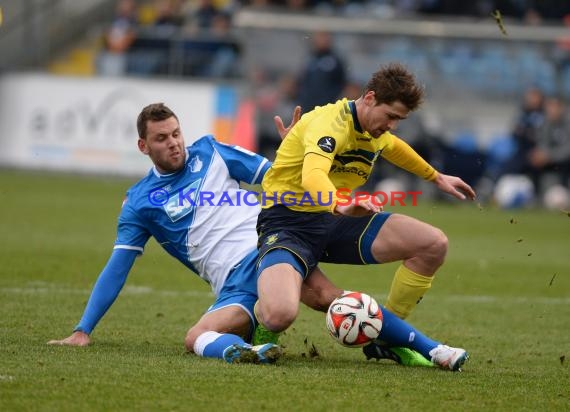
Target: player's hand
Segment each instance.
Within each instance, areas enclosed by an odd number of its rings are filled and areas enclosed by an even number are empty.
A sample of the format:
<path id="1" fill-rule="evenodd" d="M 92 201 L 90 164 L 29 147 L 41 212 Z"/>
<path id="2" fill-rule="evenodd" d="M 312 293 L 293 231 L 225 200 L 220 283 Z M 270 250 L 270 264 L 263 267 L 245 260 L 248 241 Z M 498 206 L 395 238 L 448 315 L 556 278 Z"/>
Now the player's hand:
<path id="1" fill-rule="evenodd" d="M 279 134 L 282 140 L 283 140 L 291 129 L 299 120 L 301 116 L 301 106 L 297 106 L 294 108 L 292 120 L 288 127 L 285 127 L 281 117 L 277 115 L 274 117 L 274 121 Z"/>
<path id="2" fill-rule="evenodd" d="M 352 203 L 347 205 L 336 205 L 334 212 L 345 216 L 359 217 L 364 216 L 369 216 L 382 211 L 383 207 L 376 204 L 369 199 L 357 201 L 356 203 L 354 198 Z"/>
<path id="3" fill-rule="evenodd" d="M 471 200 L 475 199 L 476 195 L 475 191 L 466 183 L 459 177 L 447 175 L 439 173 L 434 182 L 437 187 L 442 191 L 449 194 L 461 200 L 465 200 L 467 197 Z"/>
<path id="4" fill-rule="evenodd" d="M 81 331 L 77 331 L 72 333 L 73 334 L 66 338 L 61 340 L 51 340 L 47 343 L 50 345 L 57 345 L 78 346 L 86 346 L 90 344 L 90 339 L 89 335 Z"/>

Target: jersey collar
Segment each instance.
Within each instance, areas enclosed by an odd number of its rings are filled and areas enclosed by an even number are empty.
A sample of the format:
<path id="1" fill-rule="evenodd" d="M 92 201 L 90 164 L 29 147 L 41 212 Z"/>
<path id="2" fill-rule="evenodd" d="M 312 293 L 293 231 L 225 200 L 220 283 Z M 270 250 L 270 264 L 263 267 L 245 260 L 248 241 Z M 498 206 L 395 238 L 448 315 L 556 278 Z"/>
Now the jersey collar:
<path id="1" fill-rule="evenodd" d="M 357 111 L 355 101 L 349 101 L 348 103 L 350 108 L 353 120 L 354 126 L 356 130 L 357 131 L 362 134 L 364 133 L 358 120 L 357 113 Z"/>

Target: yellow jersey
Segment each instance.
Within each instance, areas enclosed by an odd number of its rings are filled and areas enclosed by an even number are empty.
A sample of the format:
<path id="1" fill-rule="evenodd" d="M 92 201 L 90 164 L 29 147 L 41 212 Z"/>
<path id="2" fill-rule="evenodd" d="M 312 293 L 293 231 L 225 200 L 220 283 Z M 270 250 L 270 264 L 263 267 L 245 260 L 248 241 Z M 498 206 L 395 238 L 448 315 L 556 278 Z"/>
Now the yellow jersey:
<path id="1" fill-rule="evenodd" d="M 356 114 L 354 103 L 345 98 L 334 103 L 318 107 L 302 116 L 298 122 L 290 131 L 279 147 L 274 163 L 264 176 L 262 183 L 263 192 L 262 205 L 265 208 L 278 204 L 283 204 L 293 210 L 312 212 L 331 211 L 331 193 L 319 193 L 318 199 L 312 193 L 312 202 L 307 198 L 308 194 L 302 185 L 302 172 L 305 155 L 312 153 L 324 157 L 330 161 L 328 176 L 335 188 L 353 190 L 362 185 L 368 180 L 377 157 L 385 150 L 390 150 L 396 137 L 388 131 L 377 138 L 361 130 Z"/>

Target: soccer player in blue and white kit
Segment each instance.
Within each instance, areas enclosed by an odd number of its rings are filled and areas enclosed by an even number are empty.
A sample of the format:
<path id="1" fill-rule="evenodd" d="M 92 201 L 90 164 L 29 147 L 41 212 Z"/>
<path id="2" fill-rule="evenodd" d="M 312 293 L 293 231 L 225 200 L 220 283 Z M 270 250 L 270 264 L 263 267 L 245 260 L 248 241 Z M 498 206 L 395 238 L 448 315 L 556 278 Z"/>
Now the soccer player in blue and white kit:
<path id="1" fill-rule="evenodd" d="M 240 148 L 219 143 L 211 136 L 203 137 L 186 148 L 176 115 L 162 103 L 150 105 L 143 109 L 137 121 L 139 150 L 150 157 L 154 165 L 146 177 L 129 189 L 119 217 L 117 237 L 112 255 L 98 278 L 81 319 L 70 337 L 48 342 L 52 344 L 83 346 L 90 344 L 90 334 L 119 294 L 138 255 L 142 254 L 146 243 L 152 235 L 166 251 L 210 284 L 217 300 L 188 332 L 185 341 L 186 348 L 201 356 L 222 358 L 229 362 L 243 361 L 258 363 L 272 363 L 281 355 L 281 349 L 274 342 L 252 346 L 249 342 L 256 325 L 253 308 L 258 297 L 255 263 L 258 256 L 256 222 L 260 207 L 254 194 L 239 188 L 240 181 L 252 184 L 260 183 L 270 165 L 267 159 Z M 379 339 L 393 346 L 403 346 L 419 351 L 424 357 L 440 343 L 428 338 L 383 308 L 384 322 Z M 331 301 L 342 293 L 317 269 L 306 279 L 301 299 L 314 309 L 325 311 Z M 280 133 L 283 137 L 288 130 L 281 126 Z"/>
<path id="2" fill-rule="evenodd" d="M 112 255 L 97 281 L 82 317 L 71 336 L 64 340 L 50 342 L 82 346 L 90 343 L 89 335 L 118 295 L 137 256 L 141 254 L 148 239 L 153 236 L 167 252 L 209 283 L 217 298 L 204 317 L 189 331 L 186 340 L 186 347 L 202 356 L 223 358 L 232 361 L 250 348 L 238 334 L 248 339 L 254 323 L 252 308 L 258 298 L 254 264 L 257 257 L 255 225 L 259 211 L 256 196 L 239 188 L 239 181 L 258 185 L 269 165 L 267 159 L 239 148 L 216 142 L 212 136 L 204 136 L 189 147 L 185 147 L 177 116 L 163 104 L 153 104 L 143 109 L 137 120 L 139 150 L 150 157 L 154 165 L 148 175 L 128 190 L 118 221 L 117 237 Z M 280 353 L 278 345 L 268 344 L 255 349 L 256 359 L 261 362 L 272 362 Z M 220 334 L 226 331 L 233 331 L 233 334 Z"/>

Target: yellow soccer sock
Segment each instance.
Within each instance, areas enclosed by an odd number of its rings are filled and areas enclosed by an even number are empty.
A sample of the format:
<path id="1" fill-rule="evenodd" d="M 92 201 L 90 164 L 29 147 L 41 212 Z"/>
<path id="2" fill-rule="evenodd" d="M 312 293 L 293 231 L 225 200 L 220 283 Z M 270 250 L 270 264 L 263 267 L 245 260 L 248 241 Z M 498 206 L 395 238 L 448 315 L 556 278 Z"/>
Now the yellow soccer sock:
<path id="1" fill-rule="evenodd" d="M 385 307 L 402 319 L 405 319 L 419 302 L 430 287 L 434 276 L 423 276 L 412 271 L 402 264 L 397 269 L 394 277 Z"/>

